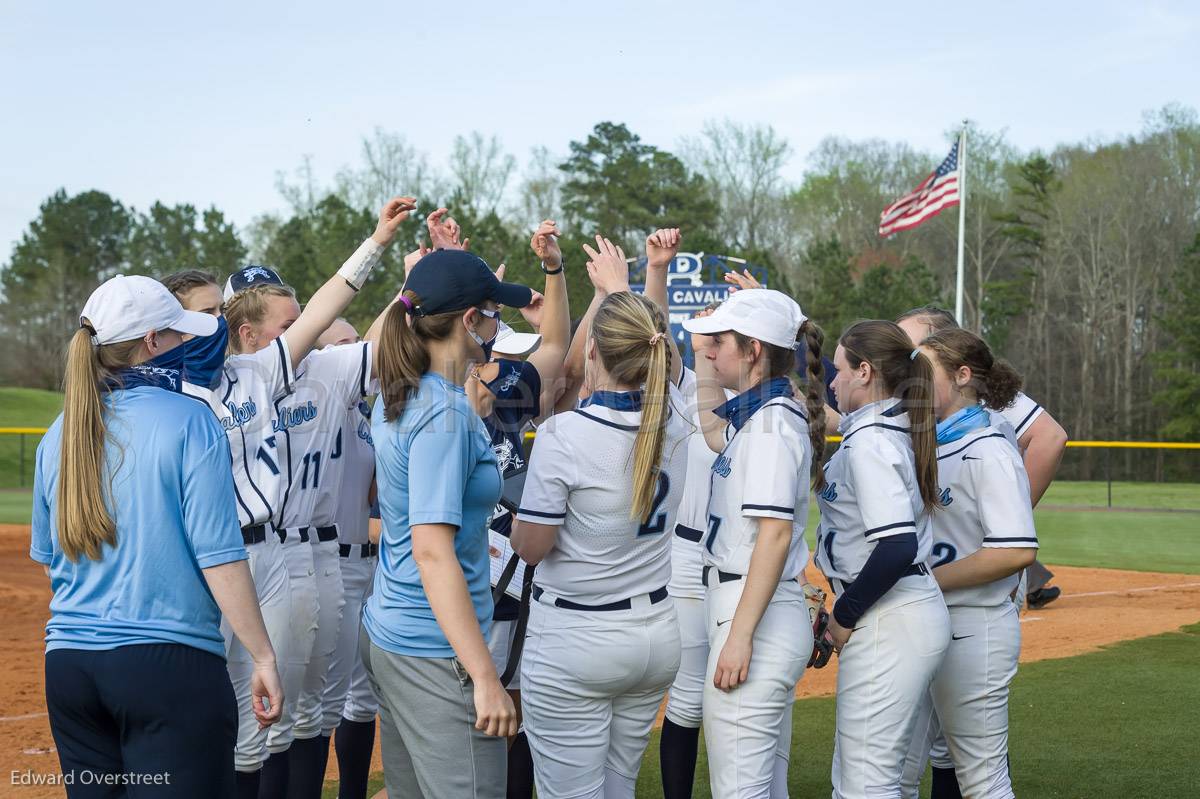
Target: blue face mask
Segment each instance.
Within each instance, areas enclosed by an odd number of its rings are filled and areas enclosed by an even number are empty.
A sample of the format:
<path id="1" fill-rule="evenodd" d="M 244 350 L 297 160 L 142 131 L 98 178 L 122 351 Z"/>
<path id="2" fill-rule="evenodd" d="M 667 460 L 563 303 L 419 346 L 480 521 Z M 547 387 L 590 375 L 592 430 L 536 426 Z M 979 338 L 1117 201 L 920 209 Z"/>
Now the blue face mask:
<path id="1" fill-rule="evenodd" d="M 180 349 L 184 351 L 183 377 L 190 383 L 212 389 L 219 381 L 222 367 L 225 359 L 228 340 L 228 326 L 224 316 L 219 316 L 217 330 L 211 335 L 203 337 L 196 337 L 186 342 Z"/>
<path id="2" fill-rule="evenodd" d="M 938 445 L 947 444 L 962 438 L 969 432 L 986 427 L 989 422 L 989 417 L 982 405 L 975 404 L 962 409 L 937 424 L 936 435 Z"/>
<path id="3" fill-rule="evenodd" d="M 112 375 L 105 383 L 109 390 L 130 389 L 142 386 L 155 387 L 177 392 L 182 391 L 182 375 L 185 359 L 185 346 L 179 345 L 149 360 L 121 370 Z"/>

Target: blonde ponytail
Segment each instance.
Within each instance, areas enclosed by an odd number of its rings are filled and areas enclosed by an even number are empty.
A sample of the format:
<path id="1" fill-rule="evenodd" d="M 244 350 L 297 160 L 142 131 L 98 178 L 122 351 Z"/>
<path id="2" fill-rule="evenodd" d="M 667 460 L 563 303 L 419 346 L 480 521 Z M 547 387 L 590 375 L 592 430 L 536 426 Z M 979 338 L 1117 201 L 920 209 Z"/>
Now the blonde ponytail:
<path id="1" fill-rule="evenodd" d="M 105 503 L 111 491 L 104 476 L 106 432 L 101 382 L 111 372 L 132 364 L 140 348 L 141 340 L 93 347 L 90 328 L 80 327 L 68 345 L 64 381 L 64 403 L 57 498 L 58 543 L 64 553 L 73 563 L 83 557 L 93 560 L 101 559 L 103 545 L 116 546 L 117 540 L 115 523 Z"/>
<path id="2" fill-rule="evenodd" d="M 641 295 L 625 292 L 610 295 L 600 306 L 592 324 L 592 333 L 600 359 L 609 375 L 620 385 L 643 385 L 641 419 L 633 450 L 633 500 L 631 512 L 633 518 L 648 522 L 658 490 L 659 474 L 663 453 L 668 406 L 671 353 L 666 337 L 670 335 L 664 316 L 658 306 Z"/>

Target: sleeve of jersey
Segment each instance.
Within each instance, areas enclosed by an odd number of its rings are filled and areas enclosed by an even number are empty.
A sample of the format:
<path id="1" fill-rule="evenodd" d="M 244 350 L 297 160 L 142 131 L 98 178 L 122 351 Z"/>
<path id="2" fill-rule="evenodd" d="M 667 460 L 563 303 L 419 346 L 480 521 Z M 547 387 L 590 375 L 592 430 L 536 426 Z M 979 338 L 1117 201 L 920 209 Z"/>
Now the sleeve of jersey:
<path id="1" fill-rule="evenodd" d="M 890 536 L 917 532 L 909 493 L 903 477 L 905 470 L 912 467 L 906 461 L 908 456 L 882 437 L 875 437 L 874 440 L 856 442 L 847 459 L 848 470 L 864 525 L 863 534 L 869 542 Z"/>
<path id="2" fill-rule="evenodd" d="M 1007 458 L 970 461 L 976 489 L 979 516 L 983 526 L 983 547 L 1002 547 L 1035 548 L 1039 546 L 1033 516 L 1028 481 L 1022 470 Z"/>
<path id="3" fill-rule="evenodd" d="M 39 444 L 36 455 L 34 475 L 33 500 L 32 505 L 30 558 L 36 562 L 48 566 L 52 563 L 51 521 L 47 489 L 43 475 L 43 445 Z"/>
<path id="4" fill-rule="evenodd" d="M 781 433 L 752 428 L 753 422 L 738 435 L 745 438 L 737 445 L 736 460 L 730 467 L 741 476 L 742 497 L 741 512 L 743 516 L 791 520 L 794 516 L 798 496 L 802 490 L 808 490 L 799 484 L 800 464 L 796 462 L 796 450 L 785 442 Z"/>
<path id="5" fill-rule="evenodd" d="M 322 383 L 333 388 L 337 392 L 336 399 L 341 405 L 348 407 L 361 398 L 367 395 L 370 384 L 372 349 L 369 341 L 332 347 L 314 353 L 309 357 L 316 359 L 322 373 L 320 377 Z"/>
<path id="6" fill-rule="evenodd" d="M 257 366 L 257 374 L 267 386 L 272 397 L 279 397 L 291 392 L 295 377 L 292 367 L 291 354 L 285 339 L 281 336 L 270 345 L 259 351 L 252 356 Z"/>
<path id="7" fill-rule="evenodd" d="M 463 414 L 453 409 L 447 409 L 441 413 L 435 414 L 417 430 L 413 431 L 410 441 L 408 461 L 409 503 L 409 524 L 445 524 L 461 528 L 463 515 L 463 499 L 469 474 L 473 467 L 472 446 L 473 427 Z"/>
<path id="8" fill-rule="evenodd" d="M 199 567 L 204 569 L 248 558 L 239 528 L 228 439 L 212 419 L 204 418 L 192 426 L 184 437 L 182 471 L 182 515 L 184 530 Z"/>
<path id="9" fill-rule="evenodd" d="M 562 525 L 565 521 L 568 495 L 574 482 L 575 462 L 566 441 L 559 431 L 559 425 L 544 425 L 539 431 L 530 459 L 529 468 L 516 518 L 521 521 L 545 525 Z"/>
<path id="10" fill-rule="evenodd" d="M 1024 435 L 1032 424 L 1045 410 L 1040 405 L 1022 392 L 1018 392 L 1014 403 L 1009 407 L 1001 411 L 1001 415 L 1013 428 L 1018 439 Z"/>

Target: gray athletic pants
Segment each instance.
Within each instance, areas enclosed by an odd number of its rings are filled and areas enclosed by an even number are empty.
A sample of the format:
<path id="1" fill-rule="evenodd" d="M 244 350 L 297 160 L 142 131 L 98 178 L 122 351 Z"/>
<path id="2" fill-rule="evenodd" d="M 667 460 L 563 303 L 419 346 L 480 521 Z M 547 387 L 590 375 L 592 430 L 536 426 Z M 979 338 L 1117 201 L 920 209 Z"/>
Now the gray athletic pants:
<path id="1" fill-rule="evenodd" d="M 507 747 L 505 739 L 486 735 L 474 727 L 476 720 L 472 681 L 456 658 L 421 658 L 393 654 L 374 645 L 365 631 L 360 628 L 360 650 L 372 688 L 379 700 L 381 743 L 386 785 L 389 797 L 423 799 L 504 799 L 506 790 Z"/>

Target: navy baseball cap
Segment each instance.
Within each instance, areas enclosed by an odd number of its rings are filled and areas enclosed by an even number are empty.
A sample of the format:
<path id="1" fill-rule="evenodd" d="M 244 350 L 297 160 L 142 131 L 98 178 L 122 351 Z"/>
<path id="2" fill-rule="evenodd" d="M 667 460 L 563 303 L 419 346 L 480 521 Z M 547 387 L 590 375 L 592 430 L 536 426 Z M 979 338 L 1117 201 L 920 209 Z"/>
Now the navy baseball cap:
<path id="1" fill-rule="evenodd" d="M 528 287 L 499 281 L 484 260 L 467 251 L 440 249 L 426 255 L 415 265 L 405 285 L 405 290 L 416 294 L 413 311 L 416 315 L 427 316 L 478 307 L 488 299 L 505 306 L 520 308 L 529 305 L 532 300 L 532 292 Z"/>
<path id="2" fill-rule="evenodd" d="M 236 292 L 249 288 L 261 285 L 285 285 L 279 275 L 273 270 L 267 267 L 259 265 L 249 265 L 235 272 L 228 278 L 223 291 L 223 300 L 228 301 Z"/>

